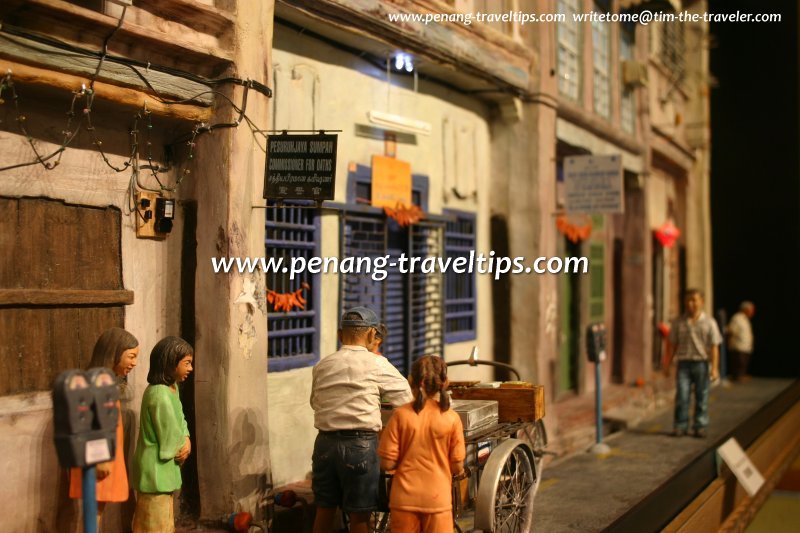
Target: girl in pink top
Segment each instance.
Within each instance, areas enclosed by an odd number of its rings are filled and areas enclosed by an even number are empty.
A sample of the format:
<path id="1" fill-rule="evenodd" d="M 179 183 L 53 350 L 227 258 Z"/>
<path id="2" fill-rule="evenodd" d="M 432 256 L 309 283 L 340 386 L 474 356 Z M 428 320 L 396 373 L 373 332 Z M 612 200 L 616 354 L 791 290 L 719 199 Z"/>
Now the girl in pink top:
<path id="1" fill-rule="evenodd" d="M 393 533 L 449 533 L 453 531 L 452 501 L 452 477 L 462 471 L 466 453 L 462 424 L 458 415 L 450 409 L 450 402 L 447 393 L 447 368 L 443 359 L 433 356 L 425 356 L 413 363 L 410 380 L 414 401 L 397 409 L 383 432 L 378 450 L 383 470 L 395 470 L 390 496 L 391 526 Z"/>

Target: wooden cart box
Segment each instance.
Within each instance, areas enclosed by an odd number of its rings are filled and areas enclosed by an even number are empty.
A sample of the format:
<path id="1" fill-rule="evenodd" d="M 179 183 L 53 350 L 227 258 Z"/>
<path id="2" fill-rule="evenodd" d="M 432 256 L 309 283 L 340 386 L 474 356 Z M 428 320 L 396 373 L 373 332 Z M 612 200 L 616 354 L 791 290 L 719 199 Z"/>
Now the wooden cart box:
<path id="1" fill-rule="evenodd" d="M 499 422 L 534 421 L 543 418 L 545 414 L 544 403 L 544 386 L 534 385 L 529 388 L 486 388 L 477 387 L 457 388 L 451 389 L 453 399 L 486 400 L 493 400 L 498 402 L 499 408 Z"/>

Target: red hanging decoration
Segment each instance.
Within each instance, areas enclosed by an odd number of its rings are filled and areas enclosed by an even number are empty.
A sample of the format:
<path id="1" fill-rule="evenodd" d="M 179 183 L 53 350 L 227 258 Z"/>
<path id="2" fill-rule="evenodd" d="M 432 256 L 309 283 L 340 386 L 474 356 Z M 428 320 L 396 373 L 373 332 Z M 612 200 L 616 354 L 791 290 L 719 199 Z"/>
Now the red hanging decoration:
<path id="1" fill-rule="evenodd" d="M 590 237 L 592 230 L 592 223 L 591 218 L 587 217 L 585 219 L 585 224 L 581 225 L 573 224 L 566 215 L 559 215 L 556 220 L 557 229 L 569 240 L 574 243 L 587 239 Z"/>
<path id="2" fill-rule="evenodd" d="M 297 308 L 301 310 L 305 310 L 305 305 L 307 301 L 303 296 L 303 291 L 311 288 L 307 282 L 303 282 L 300 289 L 289 293 L 278 293 L 269 289 L 267 291 L 267 302 L 273 306 L 273 310 L 277 312 L 289 312 Z"/>
<path id="3" fill-rule="evenodd" d="M 420 207 L 415 205 L 407 206 L 400 202 L 398 202 L 395 208 L 384 207 L 384 211 L 386 215 L 394 220 L 402 227 L 413 225 L 417 223 L 424 218 L 424 214 Z"/>
<path id="4" fill-rule="evenodd" d="M 655 237 L 663 247 L 668 248 L 672 247 L 681 235 L 681 232 L 677 226 L 673 223 L 672 219 L 668 219 L 665 223 L 655 230 Z"/>

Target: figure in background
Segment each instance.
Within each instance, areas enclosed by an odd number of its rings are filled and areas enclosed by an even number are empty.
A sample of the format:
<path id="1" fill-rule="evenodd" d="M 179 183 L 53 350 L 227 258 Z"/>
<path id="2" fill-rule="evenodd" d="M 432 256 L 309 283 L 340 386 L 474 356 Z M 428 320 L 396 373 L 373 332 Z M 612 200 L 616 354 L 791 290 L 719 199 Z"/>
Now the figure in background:
<path id="1" fill-rule="evenodd" d="M 703 438 L 707 436 L 707 427 L 709 423 L 708 404 L 710 381 L 719 378 L 719 345 L 722 339 L 716 322 L 703 312 L 704 294 L 698 289 L 688 289 L 685 296 L 686 312 L 684 316 L 673 321 L 667 340 L 667 346 L 664 370 L 665 375 L 669 376 L 673 356 L 678 362 L 673 436 L 685 436 L 689 428 L 689 405 L 692 387 L 694 387 L 695 399 L 694 422 L 694 437 Z"/>
<path id="2" fill-rule="evenodd" d="M 125 394 L 127 387 L 127 376 L 137 365 L 139 350 L 139 342 L 132 334 L 121 328 L 113 327 L 101 334 L 94 347 L 91 360 L 88 368 L 103 367 L 112 369 L 117 378 L 121 398 Z M 96 464 L 97 483 L 96 488 L 98 530 L 100 530 L 101 519 L 107 503 L 127 502 L 130 494 L 124 452 L 124 433 L 121 405 L 118 400 L 117 405 L 119 414 L 116 432 L 116 443 L 114 459 L 108 462 Z M 70 471 L 69 496 L 76 499 L 82 498 L 82 469 L 73 467 Z"/>
<path id="3" fill-rule="evenodd" d="M 339 338 L 342 345 L 338 351 L 324 358 L 313 367 L 310 404 L 314 412 L 314 425 L 319 430 L 312 457 L 312 487 L 317 507 L 313 533 L 331 533 L 337 506 L 349 514 L 351 533 L 367 533 L 370 513 L 377 509 L 380 472 L 377 450 L 378 432 L 382 427 L 380 404 L 382 398 L 396 407 L 411 401 L 412 397 L 408 382 L 386 358 L 370 352 L 367 347 L 373 345 L 380 321 L 373 311 L 365 307 L 354 307 L 342 316 Z"/>
<path id="4" fill-rule="evenodd" d="M 753 334 L 750 319 L 754 316 L 755 308 L 753 302 L 745 301 L 741 303 L 738 313 L 734 314 L 727 326 L 726 333 L 728 340 L 728 357 L 729 373 L 736 382 L 747 378 L 747 372 L 750 359 L 753 349 Z"/>
<path id="5" fill-rule="evenodd" d="M 150 355 L 150 368 L 147 378 L 149 384 L 144 393 L 140 415 L 140 430 L 133 462 L 132 479 L 134 488 L 138 493 L 133 525 L 133 533 L 171 533 L 175 531 L 174 523 L 173 493 L 181 487 L 182 481 L 180 469 L 191 451 L 188 428 L 179 396 L 178 384 L 186 379 L 193 369 L 193 348 L 189 343 L 179 337 L 166 337 L 157 343 Z"/>
<path id="6" fill-rule="evenodd" d="M 395 470 L 390 494 L 391 528 L 393 533 L 448 533 L 453 531 L 452 499 L 452 477 L 461 473 L 466 454 L 463 428 L 460 418 L 450 407 L 446 363 L 440 357 L 424 356 L 412 364 L 410 381 L 415 401 L 395 410 L 382 435 L 378 452 L 383 470 Z"/>
<path id="7" fill-rule="evenodd" d="M 375 333 L 373 342 L 369 345 L 367 347 L 368 350 L 378 355 L 382 355 L 381 351 L 381 347 L 384 341 L 388 336 L 388 330 L 384 323 L 380 323 L 375 329 Z"/>

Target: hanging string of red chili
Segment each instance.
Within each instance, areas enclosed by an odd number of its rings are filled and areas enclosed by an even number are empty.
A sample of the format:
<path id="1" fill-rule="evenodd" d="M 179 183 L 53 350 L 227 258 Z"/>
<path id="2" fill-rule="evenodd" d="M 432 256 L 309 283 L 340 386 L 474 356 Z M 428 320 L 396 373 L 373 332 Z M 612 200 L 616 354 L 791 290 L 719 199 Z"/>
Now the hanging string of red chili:
<path id="1" fill-rule="evenodd" d="M 303 295 L 303 291 L 311 288 L 307 282 L 303 282 L 300 288 L 295 291 L 287 293 L 278 293 L 271 289 L 267 289 L 267 302 L 273 306 L 273 310 L 277 312 L 289 312 L 295 309 L 305 310 L 305 306 L 307 302 Z"/>
<path id="2" fill-rule="evenodd" d="M 402 227 L 410 226 L 419 222 L 424 216 L 424 214 L 420 207 L 416 205 L 406 206 L 400 202 L 398 202 L 395 208 L 384 207 L 384 211 L 386 215 L 394 220 Z"/>
<path id="3" fill-rule="evenodd" d="M 557 229 L 573 243 L 588 239 L 592 231 L 592 224 L 591 219 L 586 218 L 586 224 L 582 225 L 573 224 L 566 216 L 560 215 L 556 220 Z"/>

